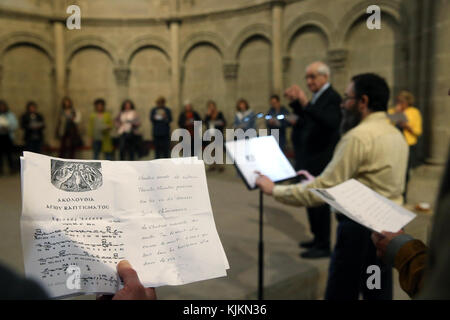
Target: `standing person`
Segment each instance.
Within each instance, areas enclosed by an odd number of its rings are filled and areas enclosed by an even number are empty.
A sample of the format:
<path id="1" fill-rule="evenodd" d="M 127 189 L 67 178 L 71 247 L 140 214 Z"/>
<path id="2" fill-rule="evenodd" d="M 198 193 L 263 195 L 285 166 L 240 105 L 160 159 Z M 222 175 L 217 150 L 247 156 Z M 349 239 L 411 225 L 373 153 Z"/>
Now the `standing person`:
<path id="1" fill-rule="evenodd" d="M 25 150 L 37 153 L 41 153 L 44 139 L 43 132 L 45 128 L 45 122 L 43 116 L 37 112 L 38 107 L 35 102 L 28 102 L 26 106 L 26 112 L 22 115 L 21 120 L 21 127 L 25 133 Z"/>
<path id="2" fill-rule="evenodd" d="M 136 149 L 136 138 L 140 125 L 140 121 L 139 116 L 135 109 L 134 103 L 130 100 L 125 100 L 122 104 L 120 113 L 116 118 L 115 122 L 119 137 L 120 160 L 127 160 L 134 161 L 135 157 Z"/>
<path id="3" fill-rule="evenodd" d="M 150 120 L 153 125 L 153 137 L 155 148 L 155 159 L 166 158 L 170 158 L 170 124 L 172 121 L 172 116 L 171 111 L 166 105 L 166 101 L 164 97 L 159 97 L 156 102 L 156 106 L 151 111 L 150 116 Z"/>
<path id="4" fill-rule="evenodd" d="M 195 135 L 194 128 L 195 130 L 194 122 L 197 121 L 201 121 L 201 118 L 197 112 L 193 109 L 193 104 L 189 101 L 185 101 L 184 111 L 180 114 L 178 122 L 179 127 L 188 130 L 189 133 L 191 138 L 191 156 L 196 156 L 194 148 L 195 148 L 194 141 L 194 133 Z"/>
<path id="5" fill-rule="evenodd" d="M 278 130 L 279 134 L 279 145 L 281 149 L 284 153 L 286 146 L 286 129 L 289 125 L 287 118 L 289 114 L 289 110 L 281 105 L 280 98 L 278 95 L 272 95 L 270 99 L 270 103 L 271 107 L 267 114 L 272 117 L 267 120 L 267 127 L 269 130 L 269 134 L 271 134 L 271 130 Z"/>
<path id="6" fill-rule="evenodd" d="M 226 121 L 224 116 L 222 112 L 218 110 L 216 103 L 212 100 L 207 102 L 207 113 L 205 119 L 205 123 L 207 130 L 211 129 L 215 129 L 221 132 L 222 136 L 226 125 Z M 208 171 L 213 171 L 217 168 L 219 172 L 223 172 L 225 168 L 224 169 L 223 157 L 222 159 L 222 163 L 218 164 L 214 162 L 209 168 Z M 211 155 L 215 158 L 215 152 Z M 223 149 L 223 145 L 218 147 Z M 216 141 L 213 142 L 216 143 Z"/>
<path id="7" fill-rule="evenodd" d="M 410 171 L 415 162 L 416 150 L 416 146 L 419 138 L 422 134 L 423 129 L 422 126 L 422 117 L 420 111 L 414 106 L 415 100 L 413 94 L 407 91 L 401 91 L 396 98 L 396 104 L 395 108 L 391 108 L 389 111 L 390 116 L 404 115 L 403 119 L 398 121 L 393 121 L 397 128 L 401 130 L 409 146 L 409 156 L 405 187 L 404 197 L 406 198 L 407 188 L 410 176 Z"/>
<path id="8" fill-rule="evenodd" d="M 6 102 L 0 99 L 0 175 L 3 175 L 3 157 L 6 156 L 8 162 L 10 174 L 15 173 L 17 169 L 16 170 L 13 160 L 14 142 L 14 132 L 18 127 L 18 123 L 15 115 L 10 111 L 8 106 Z"/>
<path id="9" fill-rule="evenodd" d="M 236 105 L 236 109 L 237 111 L 234 120 L 234 128 L 237 129 L 242 129 L 245 131 L 249 129 L 256 129 L 256 121 L 254 112 L 252 111 L 248 102 L 244 99 L 239 99 Z"/>
<path id="10" fill-rule="evenodd" d="M 295 154 L 296 170 L 306 170 L 315 176 L 319 175 L 329 163 L 340 137 L 339 129 L 341 121 L 341 98 L 329 83 L 330 71 L 329 67 L 321 62 L 314 62 L 306 68 L 306 79 L 309 90 L 313 93 L 312 100 L 308 101 L 304 92 L 297 86 L 293 86 L 286 91 L 286 96 L 291 102 L 290 106 L 299 118 L 292 122 L 293 126 L 292 139 L 294 146 Z M 317 207 L 307 208 L 308 215 L 311 231 L 314 236 L 313 241 L 301 242 L 299 246 L 310 249 L 300 255 L 304 258 L 318 258 L 330 256 L 330 226 L 331 222 L 330 209 L 327 203 Z"/>
<path id="11" fill-rule="evenodd" d="M 353 178 L 385 197 L 401 205 L 403 201 L 403 193 L 408 154 L 408 146 L 400 132 L 389 123 L 387 115 L 387 104 L 389 100 L 389 89 L 385 80 L 374 74 L 362 74 L 354 77 L 348 86 L 342 103 L 343 119 L 341 126 L 342 136 L 330 162 L 320 176 L 313 178 L 307 183 L 288 186 L 276 186 L 267 176 L 260 176 L 256 182 L 263 192 L 273 196 L 276 200 L 290 205 L 312 207 L 324 203 L 311 192 L 311 188 L 331 188 Z M 337 214 L 338 226 L 336 244 L 330 262 L 325 299 L 331 300 L 358 300 L 359 294 L 363 294 L 364 299 L 392 299 L 392 270 L 383 263 L 376 255 L 376 249 L 371 239 L 371 230 L 363 226 L 341 214 Z M 367 267 L 375 264 L 380 267 L 380 279 L 381 289 L 371 290 L 367 287 L 367 279 L 371 275 L 366 274 Z"/>
<path id="12" fill-rule="evenodd" d="M 99 160 L 100 153 L 104 153 L 106 160 L 113 160 L 113 144 L 111 136 L 111 131 L 113 127 L 113 123 L 111 114 L 106 110 L 106 103 L 104 99 L 98 99 L 94 101 L 94 112 L 91 113 L 89 120 L 88 133 L 90 138 L 92 142 L 93 156 L 95 160 Z"/>
<path id="13" fill-rule="evenodd" d="M 83 144 L 79 130 L 78 126 L 81 121 L 81 113 L 74 108 L 71 98 L 65 97 L 62 101 L 62 108 L 58 123 L 56 128 L 56 132 L 57 138 L 61 140 L 60 151 L 60 158 L 74 159 L 76 149 L 83 146 Z"/>

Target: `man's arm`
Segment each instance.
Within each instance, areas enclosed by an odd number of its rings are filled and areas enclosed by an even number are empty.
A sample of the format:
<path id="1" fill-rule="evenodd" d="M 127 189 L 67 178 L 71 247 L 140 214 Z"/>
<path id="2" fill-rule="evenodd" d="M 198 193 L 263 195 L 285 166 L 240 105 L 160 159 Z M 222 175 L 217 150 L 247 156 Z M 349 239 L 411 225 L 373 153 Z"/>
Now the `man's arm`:
<path id="1" fill-rule="evenodd" d="M 293 110 L 294 114 L 299 115 L 297 116 L 301 116 L 303 115 L 302 110 L 303 112 L 303 108 L 299 100 L 297 99 L 295 100 L 293 100 L 289 105 Z"/>
<path id="2" fill-rule="evenodd" d="M 21 123 L 21 128 L 25 130 L 29 129 L 28 128 L 28 118 L 26 114 L 22 115 L 20 123 Z"/>
<path id="3" fill-rule="evenodd" d="M 324 202 L 308 190 L 314 188 L 330 188 L 346 181 L 354 177 L 365 158 L 365 149 L 361 140 L 354 135 L 346 135 L 341 140 L 337 146 L 331 161 L 319 177 L 309 184 L 297 184 L 289 186 L 275 186 L 273 189 L 273 194 L 276 200 L 289 205 L 312 207 L 320 205 Z"/>
<path id="4" fill-rule="evenodd" d="M 411 240 L 403 245 L 399 250 L 395 257 L 394 266 L 399 272 L 399 278 L 401 287 L 410 297 L 414 297 L 419 292 L 423 286 L 424 280 L 424 271 L 426 266 L 427 254 L 427 248 L 424 243 L 419 240 Z"/>
<path id="5" fill-rule="evenodd" d="M 155 118 L 154 120 L 155 113 L 156 115 L 156 110 L 154 109 L 153 108 L 150 112 L 150 121 L 154 124 L 156 120 Z"/>
<path id="6" fill-rule="evenodd" d="M 377 250 L 377 255 L 384 260 L 387 265 L 395 267 L 398 271 L 400 284 L 402 288 L 410 297 L 414 297 L 420 291 L 423 286 L 424 280 L 424 271 L 426 266 L 427 254 L 427 247 L 422 241 L 414 239 L 409 235 L 403 233 L 403 230 L 396 233 L 384 232 L 380 234 L 374 232 L 372 235 L 372 240 Z"/>
<path id="7" fill-rule="evenodd" d="M 173 121 L 172 114 L 171 110 L 168 108 L 166 108 L 167 116 L 167 120 L 168 124 L 169 124 Z"/>

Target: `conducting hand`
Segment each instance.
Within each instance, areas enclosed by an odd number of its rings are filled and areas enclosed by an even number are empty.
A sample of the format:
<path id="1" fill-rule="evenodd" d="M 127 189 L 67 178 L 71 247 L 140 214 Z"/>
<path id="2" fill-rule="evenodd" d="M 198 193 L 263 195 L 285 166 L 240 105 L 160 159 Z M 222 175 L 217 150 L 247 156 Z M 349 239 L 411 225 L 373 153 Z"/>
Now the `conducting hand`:
<path id="1" fill-rule="evenodd" d="M 404 233 L 402 229 L 396 233 L 386 232 L 382 232 L 381 234 L 377 232 L 373 232 L 371 236 L 371 238 L 376 248 L 376 253 L 379 258 L 383 258 L 385 256 L 387 248 L 392 239 Z"/>
<path id="2" fill-rule="evenodd" d="M 264 193 L 268 195 L 272 195 L 273 194 L 273 190 L 275 186 L 274 182 L 269 178 L 266 176 L 261 174 L 259 171 L 254 172 L 260 176 L 256 179 L 256 186 L 258 186 L 263 192 Z"/>
<path id="3" fill-rule="evenodd" d="M 285 90 L 284 96 L 289 100 L 292 101 L 299 99 L 300 95 L 301 89 L 298 85 L 292 85 L 292 86 Z"/>
<path id="4" fill-rule="evenodd" d="M 307 99 L 306 95 L 302 89 L 297 85 L 293 85 L 287 89 L 284 94 L 286 98 L 292 102 L 292 101 L 299 100 L 302 106 L 306 106 L 308 102 Z"/>
<path id="5" fill-rule="evenodd" d="M 121 290 L 117 291 L 114 296 L 101 296 L 97 299 L 102 300 L 106 300 L 110 299 L 115 300 L 156 300 L 156 293 L 154 288 L 145 288 L 141 283 L 136 272 L 132 267 L 128 261 L 122 259 L 117 266 L 117 270 L 120 277 L 124 281 L 124 286 Z"/>

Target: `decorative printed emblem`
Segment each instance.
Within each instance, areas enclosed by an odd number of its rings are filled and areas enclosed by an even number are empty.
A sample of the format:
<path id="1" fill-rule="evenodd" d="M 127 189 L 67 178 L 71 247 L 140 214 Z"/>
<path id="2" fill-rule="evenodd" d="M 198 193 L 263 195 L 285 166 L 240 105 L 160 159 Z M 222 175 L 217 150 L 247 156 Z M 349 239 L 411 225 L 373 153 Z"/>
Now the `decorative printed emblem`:
<path id="1" fill-rule="evenodd" d="M 101 162 L 75 162 L 69 161 L 51 160 L 51 181 L 54 186 L 62 191 L 73 192 L 85 192 L 99 189 L 102 185 Z"/>

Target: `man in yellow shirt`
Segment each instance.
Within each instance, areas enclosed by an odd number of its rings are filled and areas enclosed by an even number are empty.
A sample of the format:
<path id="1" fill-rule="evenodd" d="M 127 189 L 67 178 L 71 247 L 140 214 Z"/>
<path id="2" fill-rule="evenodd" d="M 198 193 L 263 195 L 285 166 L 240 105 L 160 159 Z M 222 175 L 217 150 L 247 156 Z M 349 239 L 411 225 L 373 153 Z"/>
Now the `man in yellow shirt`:
<path id="1" fill-rule="evenodd" d="M 396 98 L 396 107 L 389 109 L 388 114 L 394 116 L 403 114 L 404 116 L 402 120 L 393 121 L 396 127 L 403 132 L 403 134 L 410 148 L 405 186 L 404 196 L 406 201 L 407 186 L 410 177 L 409 173 L 415 161 L 416 151 L 416 146 L 419 138 L 422 134 L 423 129 L 422 126 L 422 117 L 420 111 L 414 107 L 415 98 L 409 91 L 401 91 Z"/>
<path id="2" fill-rule="evenodd" d="M 341 127 L 342 137 L 335 150 L 332 160 L 319 176 L 308 183 L 285 186 L 277 186 L 267 177 L 261 175 L 256 182 L 263 192 L 269 195 L 273 195 L 276 200 L 290 205 L 311 207 L 323 204 L 322 200 L 311 193 L 310 188 L 330 188 L 353 178 L 398 204 L 403 204 L 402 194 L 404 186 L 408 154 L 408 146 L 400 132 L 389 123 L 386 112 L 389 98 L 389 89 L 384 79 L 374 74 L 363 74 L 354 77 L 348 87 L 341 106 L 344 115 Z M 337 213 L 338 225 L 336 245 L 331 258 L 325 299 L 338 299 L 357 300 L 362 292 L 364 299 L 392 299 L 392 270 L 384 265 L 376 256 L 376 250 L 371 240 L 371 230 Z M 381 289 L 370 290 L 366 284 L 368 276 L 367 267 L 371 265 L 378 265 L 381 270 Z"/>

